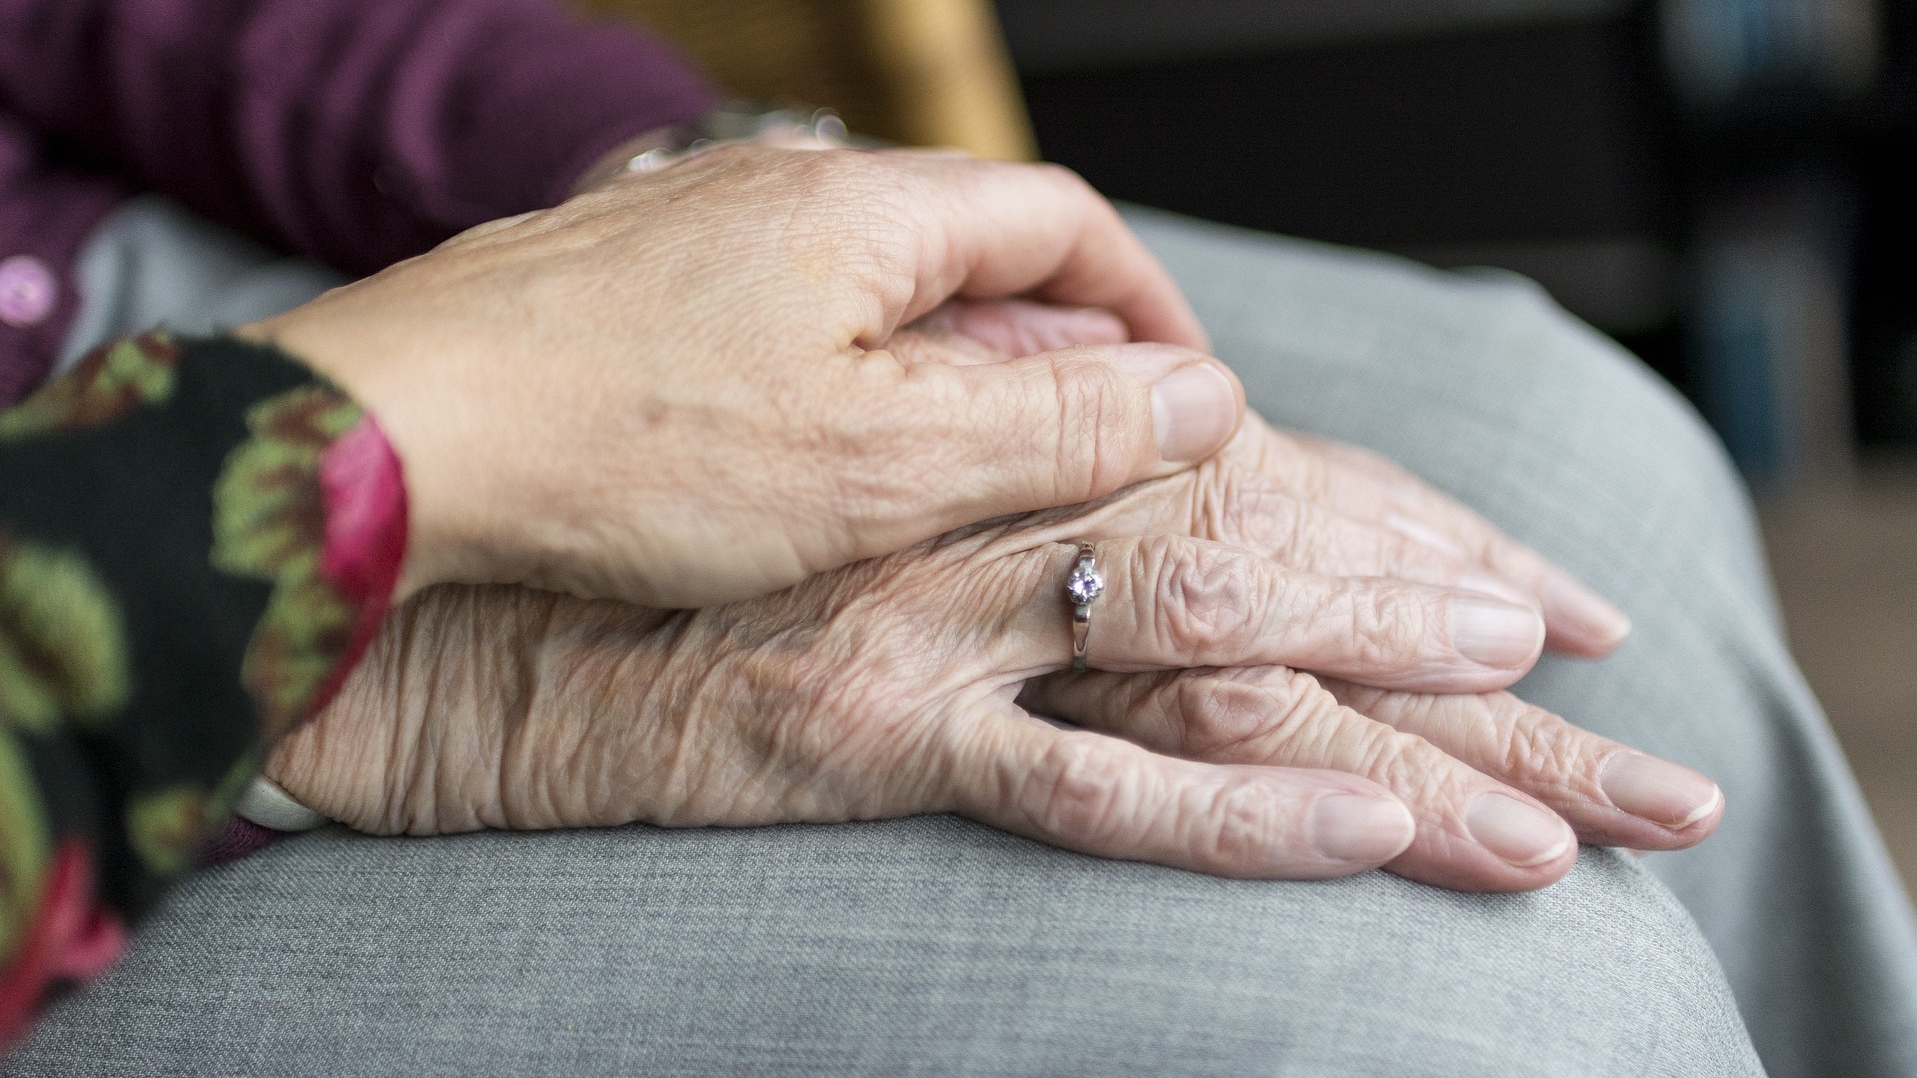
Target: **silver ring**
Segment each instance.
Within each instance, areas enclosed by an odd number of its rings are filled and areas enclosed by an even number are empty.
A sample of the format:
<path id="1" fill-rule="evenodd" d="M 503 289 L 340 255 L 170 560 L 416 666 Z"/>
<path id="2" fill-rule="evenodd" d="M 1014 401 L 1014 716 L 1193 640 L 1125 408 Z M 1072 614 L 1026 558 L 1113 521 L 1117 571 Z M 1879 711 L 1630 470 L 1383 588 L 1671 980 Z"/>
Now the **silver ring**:
<path id="1" fill-rule="evenodd" d="M 1090 630 L 1091 606 L 1103 592 L 1106 581 L 1095 565 L 1095 549 L 1093 543 L 1080 541 L 1077 561 L 1067 578 L 1064 588 L 1066 596 L 1073 606 L 1073 646 L 1072 671 L 1086 670 L 1086 656 Z"/>

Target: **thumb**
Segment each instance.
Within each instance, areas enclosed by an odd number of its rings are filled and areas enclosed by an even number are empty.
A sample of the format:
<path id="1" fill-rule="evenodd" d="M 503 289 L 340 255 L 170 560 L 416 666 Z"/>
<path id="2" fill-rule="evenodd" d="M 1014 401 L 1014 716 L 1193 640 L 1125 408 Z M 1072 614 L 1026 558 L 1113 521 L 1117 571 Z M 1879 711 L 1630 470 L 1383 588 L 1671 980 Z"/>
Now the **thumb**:
<path id="1" fill-rule="evenodd" d="M 1194 350 L 1163 344 L 1112 344 L 1075 347 L 987 364 L 914 363 L 910 377 L 935 401 L 922 414 L 937 415 L 942 451 L 927 479 L 929 489 L 948 491 L 956 524 L 1093 500 L 1139 480 L 1172 474 L 1214 454 L 1229 441 L 1244 412 L 1243 390 L 1236 377 L 1219 361 Z"/>

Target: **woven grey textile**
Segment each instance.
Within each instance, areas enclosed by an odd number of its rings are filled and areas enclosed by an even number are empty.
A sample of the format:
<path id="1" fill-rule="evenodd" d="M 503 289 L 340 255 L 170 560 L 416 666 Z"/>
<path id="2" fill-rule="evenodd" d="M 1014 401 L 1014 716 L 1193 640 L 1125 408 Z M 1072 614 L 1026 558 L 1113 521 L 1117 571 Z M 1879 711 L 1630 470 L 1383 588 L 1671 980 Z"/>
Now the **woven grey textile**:
<path id="1" fill-rule="evenodd" d="M 1515 691 L 1585 727 L 1697 768 L 1721 782 L 1728 806 L 1720 832 L 1697 849 L 1646 860 L 1693 914 L 1721 960 L 1760 1055 L 1773 1076 L 1917 1076 L 1917 935 L 1905 895 L 1834 739 L 1786 649 L 1748 500 L 1715 439 L 1676 394 L 1605 338 L 1569 318 L 1529 282 L 1506 273 L 1444 274 L 1390 258 L 1139 213 L 1133 220 L 1184 285 L 1224 357 L 1242 374 L 1250 400 L 1276 422 L 1369 446 L 1392 456 L 1585 579 L 1633 617 L 1635 631 L 1618 654 L 1598 664 L 1547 658 Z"/>
<path id="2" fill-rule="evenodd" d="M 612 831 L 385 840 L 323 830 L 189 880 L 144 928 L 126 960 L 102 982 L 59 1005 L 3 1068 L 7 1075 L 1089 1075 L 1700 1076 L 1761 1074 L 1751 1038 L 1773 1075 L 1916 1074 L 1917 952 L 1907 908 L 1819 714 L 1782 647 L 1744 497 L 1697 421 L 1647 374 L 1516 279 L 1441 274 L 1390 260 L 1138 213 L 1133 220 L 1180 278 L 1259 408 L 1275 420 L 1389 452 L 1587 578 L 1626 608 L 1638 629 L 1619 657 L 1596 665 L 1546 660 L 1521 691 L 1583 724 L 1700 767 L 1724 783 L 1730 808 L 1721 834 L 1699 850 L 1643 860 L 1590 849 L 1564 882 L 1531 896 L 1461 896 L 1374 873 L 1335 883 L 1245 883 L 1072 855 L 947 817 L 844 826 L 672 832 L 637 826 Z M 86 279 L 89 299 L 207 323 L 244 318 L 221 288 L 165 297 L 166 281 L 119 271 Z M 151 204 L 121 212 L 94 243 L 140 243 L 142 267 L 216 250 L 216 232 Z M 171 280 L 218 280 L 204 267 Z"/>

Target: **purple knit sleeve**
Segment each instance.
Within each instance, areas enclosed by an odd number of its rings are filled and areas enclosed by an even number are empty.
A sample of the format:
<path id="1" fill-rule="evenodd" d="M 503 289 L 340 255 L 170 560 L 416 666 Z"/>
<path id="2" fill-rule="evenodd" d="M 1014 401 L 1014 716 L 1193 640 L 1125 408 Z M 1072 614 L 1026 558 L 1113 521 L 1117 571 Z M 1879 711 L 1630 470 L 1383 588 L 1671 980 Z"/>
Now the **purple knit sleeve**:
<path id="1" fill-rule="evenodd" d="M 0 108 L 57 143 L 265 242 L 361 273 L 414 254 L 475 223 L 557 203 L 587 166 L 621 142 L 645 131 L 695 118 L 714 103 L 713 90 L 669 48 L 625 27 L 582 21 L 552 0 L 0 0 Z"/>
<path id="2" fill-rule="evenodd" d="M 55 360 L 78 305 L 78 296 L 70 270 L 89 232 L 128 192 L 122 184 L 103 176 L 46 161 L 37 134 L 0 110 L 0 410 L 12 405 L 43 380 Z"/>

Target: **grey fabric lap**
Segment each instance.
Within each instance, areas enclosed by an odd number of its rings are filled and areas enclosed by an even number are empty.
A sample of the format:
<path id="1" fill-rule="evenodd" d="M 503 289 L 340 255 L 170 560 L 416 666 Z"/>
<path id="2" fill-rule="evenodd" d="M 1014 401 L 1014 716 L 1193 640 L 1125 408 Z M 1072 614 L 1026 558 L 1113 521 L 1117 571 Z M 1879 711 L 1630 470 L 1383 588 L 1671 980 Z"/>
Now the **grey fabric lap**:
<path id="1" fill-rule="evenodd" d="M 1702 1075 L 1759 1073 L 1715 961 L 1684 910 L 1641 864 L 1589 849 L 1567 881 L 1534 896 L 1457 896 L 1375 873 L 1331 884 L 1245 883 L 1078 857 L 944 817 L 843 827 L 677 832 L 638 827 L 603 832 L 382 840 L 324 831 L 188 880 L 144 929 L 127 960 L 100 984 L 59 1006 L 5 1065 L 7 1074 L 1107 1074 Z M 1397 455 L 1590 578 L 1638 617 L 1639 635 L 1615 662 L 1545 665 L 1524 687 L 1528 695 L 1589 725 L 1699 765 L 1725 779 L 1733 811 L 1762 815 L 1717 861 L 1695 852 L 1656 860 L 1733 970 L 1744 1011 L 1770 1024 L 1766 1058 L 1777 1075 L 1819 1073 L 1798 1062 L 1831 1046 L 1802 1039 L 1838 1031 L 1860 1039 L 1847 1074 L 1891 1074 L 1900 1042 L 1871 1023 L 1908 998 L 1905 910 L 1882 893 L 1881 858 L 1838 760 L 1793 764 L 1780 756 L 1829 748 L 1785 654 L 1744 640 L 1776 637 L 1742 502 L 1693 423 L 1623 362 L 1513 285 L 1467 282 L 1361 256 L 1140 217 L 1148 238 L 1178 273 L 1261 409 L 1280 422 L 1315 427 Z M 1862 1021 L 1843 1029 L 1813 1000 L 1793 1011 L 1763 993 L 1768 951 L 1803 952 L 1830 939 L 1889 952 L 1839 984 Z M 1798 898 L 1715 890 L 1772 884 L 1791 861 L 1766 843 L 1803 842 L 1836 874 Z M 245 321 L 226 289 L 176 298 L 175 323 Z M 164 263 L 177 222 L 131 212 L 147 265 Z M 1757 801 L 1826 805 L 1789 835 Z M 140 287 L 117 278 L 89 282 L 89 294 Z M 1866 927 L 1848 936 L 1823 924 L 1834 914 Z M 187 220 L 192 247 L 207 250 L 207 229 Z M 1677 640 L 1690 667 L 1660 665 Z M 1773 867 L 1735 872 L 1738 854 Z"/>
<path id="2" fill-rule="evenodd" d="M 1251 403 L 1276 423 L 1362 444 L 1396 458 L 1622 604 L 1635 630 L 1618 654 L 1599 664 L 1548 657 L 1514 691 L 1586 728 L 1694 766 L 1722 783 L 1728 806 L 1720 831 L 1699 849 L 1646 859 L 1697 919 L 1723 964 L 1759 1052 L 1773 1075 L 1917 1075 L 1917 939 L 1904 893 L 1827 725 L 1784 646 L 1749 503 L 1716 441 L 1676 395 L 1614 344 L 1568 317 L 1531 283 L 1504 273 L 1445 274 L 1383 256 L 1264 236 L 1141 211 L 1131 220 L 1183 284 L 1223 357 L 1242 374 Z"/>
<path id="3" fill-rule="evenodd" d="M 1759 1073 L 1715 966 L 1685 915 L 1644 871 L 1610 851 L 1588 851 L 1568 880 L 1538 895 L 1488 897 L 1455 895 L 1375 873 L 1347 881 L 1286 885 L 1233 881 L 1067 854 L 946 816 L 885 823 L 704 832 L 645 829 L 387 841 L 327 830 L 194 879 L 175 896 L 104 985 L 56 1011 L 7 1073 L 130 1075 L 682 1076 L 1139 1075 L 1479 1076 L 1744 1075 Z"/>

